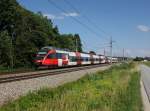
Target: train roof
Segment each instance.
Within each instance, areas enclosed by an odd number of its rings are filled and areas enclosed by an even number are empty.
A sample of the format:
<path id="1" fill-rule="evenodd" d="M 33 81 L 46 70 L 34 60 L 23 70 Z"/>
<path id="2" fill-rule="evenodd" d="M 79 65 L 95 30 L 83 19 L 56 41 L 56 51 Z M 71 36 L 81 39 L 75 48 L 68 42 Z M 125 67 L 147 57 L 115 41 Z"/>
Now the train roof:
<path id="1" fill-rule="evenodd" d="M 73 52 L 68 49 L 56 48 L 57 47 L 47 46 L 42 48 L 42 49 L 53 50 L 57 50 L 66 51 Z"/>
<path id="2" fill-rule="evenodd" d="M 70 52 L 75 52 L 68 49 L 58 48 L 51 46 L 46 46 L 40 49 L 43 50 L 48 50 L 46 51 L 51 50 L 57 50 L 55 51 L 65 53 Z M 81 52 L 79 53 L 84 54 L 91 54 L 93 53 Z M 100 55 L 94 54 L 92 55 L 99 56 L 103 56 L 105 55 Z"/>

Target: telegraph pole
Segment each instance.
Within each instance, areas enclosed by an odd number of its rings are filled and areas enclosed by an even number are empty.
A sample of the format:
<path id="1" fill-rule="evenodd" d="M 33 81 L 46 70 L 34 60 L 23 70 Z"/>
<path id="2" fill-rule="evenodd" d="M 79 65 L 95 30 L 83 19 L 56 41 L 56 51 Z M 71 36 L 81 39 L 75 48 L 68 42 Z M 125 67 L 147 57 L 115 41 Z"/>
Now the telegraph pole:
<path id="1" fill-rule="evenodd" d="M 76 52 L 78 52 L 78 42 L 76 37 Z"/>
<path id="2" fill-rule="evenodd" d="M 123 63 L 125 59 L 124 58 L 124 47 L 123 50 Z"/>
<path id="3" fill-rule="evenodd" d="M 106 54 L 105 48 L 104 47 L 104 57 Z"/>
<path id="4" fill-rule="evenodd" d="M 113 44 L 112 37 L 110 37 L 110 51 L 111 63 L 112 65 L 112 50 Z"/>

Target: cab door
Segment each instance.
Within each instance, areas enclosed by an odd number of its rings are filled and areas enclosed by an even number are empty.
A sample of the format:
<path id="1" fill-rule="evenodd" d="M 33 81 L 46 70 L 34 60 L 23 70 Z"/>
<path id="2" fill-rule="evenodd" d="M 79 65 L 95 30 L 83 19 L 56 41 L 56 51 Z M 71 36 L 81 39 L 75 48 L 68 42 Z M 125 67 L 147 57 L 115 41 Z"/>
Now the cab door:
<path id="1" fill-rule="evenodd" d="M 78 52 L 76 52 L 77 64 L 77 65 L 81 65 L 82 63 L 81 54 Z"/>
<path id="2" fill-rule="evenodd" d="M 68 64 L 68 59 L 69 57 L 68 56 L 70 55 L 66 54 L 62 54 L 62 64 L 63 66 L 67 66 Z"/>
<path id="3" fill-rule="evenodd" d="M 63 64 L 62 55 L 61 53 L 56 53 L 58 61 L 58 66 L 61 67 L 62 67 Z"/>

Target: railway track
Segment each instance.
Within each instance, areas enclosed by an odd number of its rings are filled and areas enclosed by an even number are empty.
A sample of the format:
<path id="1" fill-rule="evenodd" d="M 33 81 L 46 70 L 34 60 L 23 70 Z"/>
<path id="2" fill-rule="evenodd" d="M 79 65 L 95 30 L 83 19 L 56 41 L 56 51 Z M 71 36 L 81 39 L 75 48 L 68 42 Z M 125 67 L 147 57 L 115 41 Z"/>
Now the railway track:
<path id="1" fill-rule="evenodd" d="M 11 74 L 7 75 L 0 76 L 0 84 L 5 83 L 17 81 L 19 81 L 23 80 L 36 78 L 41 77 L 56 75 L 65 73 L 70 72 L 72 72 L 82 70 L 94 68 L 99 67 L 106 66 L 109 64 L 100 64 L 96 65 L 86 66 L 81 67 L 77 67 L 69 68 L 61 69 L 55 70 L 57 69 L 48 71 L 43 72 L 45 71 L 39 72 L 31 72 L 31 74 L 29 73 L 20 74 L 10 75 Z"/>

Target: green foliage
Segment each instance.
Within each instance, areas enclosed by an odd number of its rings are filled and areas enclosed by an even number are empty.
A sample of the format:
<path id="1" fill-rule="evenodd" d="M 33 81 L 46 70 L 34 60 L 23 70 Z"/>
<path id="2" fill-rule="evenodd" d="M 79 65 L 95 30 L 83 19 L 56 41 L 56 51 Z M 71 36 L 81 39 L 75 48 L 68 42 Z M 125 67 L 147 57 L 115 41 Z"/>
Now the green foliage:
<path id="1" fill-rule="evenodd" d="M 82 52 L 82 46 L 80 38 L 78 34 L 73 35 L 71 34 L 63 34 L 62 36 L 61 34 L 60 43 L 60 47 L 69 49 L 73 51 L 76 51 L 76 46 L 77 48 L 77 50 L 80 52 Z"/>
<path id="2" fill-rule="evenodd" d="M 137 57 L 132 60 L 136 61 L 143 61 L 145 59 L 142 57 Z"/>
<path id="3" fill-rule="evenodd" d="M 57 26 L 53 26 L 53 25 L 52 21 L 48 19 L 49 18 L 43 16 L 41 12 L 35 13 L 29 11 L 21 7 L 16 1 L 17 0 L 1 0 L 0 3 L 0 32 L 2 33 L 7 30 L 8 34 L 4 37 L 8 39 L 8 35 L 12 40 L 13 38 L 13 43 L 14 51 L 13 49 L 14 54 L 13 56 L 15 67 L 19 67 L 30 66 L 32 65 L 33 55 L 41 48 L 45 46 L 52 46 L 60 48 L 65 48 L 69 49 L 73 51 L 75 50 L 76 38 L 78 41 L 78 47 L 79 51 L 82 51 L 82 46 L 79 35 L 77 34 L 74 35 L 70 34 L 61 35 Z M 11 59 L 7 56 L 6 55 L 5 59 L 0 59 L 0 63 L 4 62 L 6 59 L 9 60 Z M 9 66 L 11 64 L 6 61 L 5 65 Z M 0 50 L 3 51 L 0 53 L 5 53 L 4 50 Z M 7 50 L 11 50 L 9 46 Z M 0 44 L 3 44 L 2 41 L 0 41 Z M 8 45 L 9 43 L 9 39 L 7 44 Z"/>
<path id="4" fill-rule="evenodd" d="M 141 111 L 142 109 L 141 99 L 140 92 L 140 76 L 138 72 L 133 71 L 133 67 L 127 64 L 124 64 L 120 66 L 116 66 L 108 70 L 101 72 L 97 72 L 97 74 L 93 74 L 86 76 L 79 80 L 78 81 L 66 84 L 57 88 L 51 89 L 45 89 L 32 93 L 31 93 L 24 97 L 21 97 L 20 99 L 6 105 L 1 108 L 1 111 L 13 111 L 11 110 L 18 111 L 71 111 Z"/>
<path id="5" fill-rule="evenodd" d="M 0 65 L 3 66 L 9 66 L 11 63 L 10 64 L 11 60 L 11 56 L 13 56 L 13 54 L 11 53 L 13 49 L 11 46 L 11 40 L 9 36 L 7 31 L 4 31 L 0 33 Z"/>

